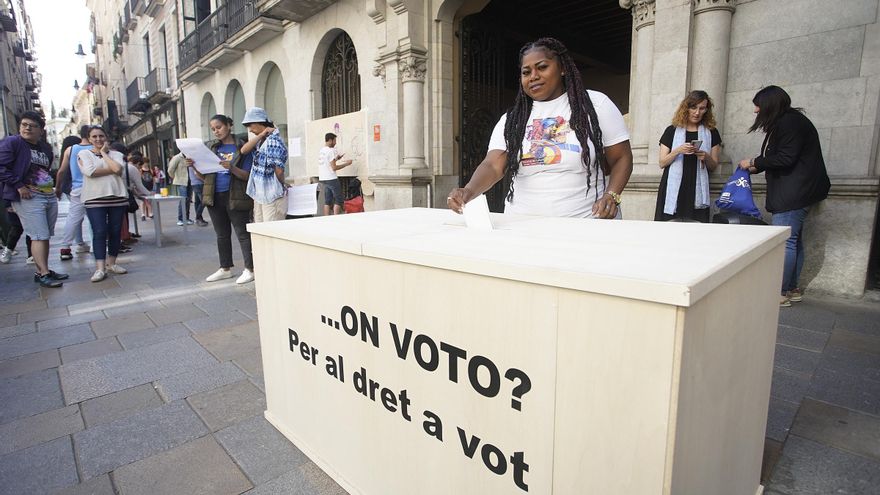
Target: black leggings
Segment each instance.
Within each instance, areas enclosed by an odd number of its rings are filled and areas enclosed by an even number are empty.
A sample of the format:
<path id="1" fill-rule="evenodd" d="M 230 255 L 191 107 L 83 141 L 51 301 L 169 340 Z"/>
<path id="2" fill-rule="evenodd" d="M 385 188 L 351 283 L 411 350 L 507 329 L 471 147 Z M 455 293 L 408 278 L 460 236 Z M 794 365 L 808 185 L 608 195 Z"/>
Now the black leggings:
<path id="1" fill-rule="evenodd" d="M 253 271 L 253 260 L 250 234 L 245 227 L 250 219 L 251 211 L 238 211 L 229 209 L 229 191 L 225 192 L 215 192 L 213 199 L 214 206 L 208 206 L 209 213 L 216 234 L 219 259 L 221 268 L 232 268 L 233 262 L 231 235 L 233 227 L 242 252 L 246 269 Z"/>

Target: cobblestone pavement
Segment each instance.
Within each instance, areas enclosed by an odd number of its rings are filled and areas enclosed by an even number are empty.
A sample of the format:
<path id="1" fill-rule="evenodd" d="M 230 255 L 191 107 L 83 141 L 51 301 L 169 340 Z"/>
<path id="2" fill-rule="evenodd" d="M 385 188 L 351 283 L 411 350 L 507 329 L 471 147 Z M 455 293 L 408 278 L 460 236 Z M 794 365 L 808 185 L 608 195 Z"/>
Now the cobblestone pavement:
<path id="1" fill-rule="evenodd" d="M 62 493 L 67 494 L 342 494 L 346 493 L 262 417 L 265 404 L 253 284 L 237 286 L 233 279 L 207 284 L 203 278 L 218 268 L 212 228 L 190 227 L 186 243 L 171 206 L 165 204 L 163 248 L 154 247 L 152 223 L 141 224 L 142 241 L 119 260 L 130 271 L 98 283 L 88 282 L 94 265 L 90 255 L 76 255 L 74 260 L 61 262 L 55 245 L 49 262 L 54 270 L 71 274 L 62 289 L 41 289 L 32 282 L 31 267 L 25 265 L 24 245 L 11 264 L 0 268 L 0 494 Z M 808 296 L 802 302 L 781 310 L 764 465 L 767 494 L 878 494 L 880 485 L 880 304 Z"/>

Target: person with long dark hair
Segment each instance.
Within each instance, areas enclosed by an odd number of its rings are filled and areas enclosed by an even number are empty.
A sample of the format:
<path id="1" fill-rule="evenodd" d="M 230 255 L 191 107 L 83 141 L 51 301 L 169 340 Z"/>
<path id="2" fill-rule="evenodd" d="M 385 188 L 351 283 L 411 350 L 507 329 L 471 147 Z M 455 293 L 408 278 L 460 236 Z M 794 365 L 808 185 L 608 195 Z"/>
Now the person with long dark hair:
<path id="1" fill-rule="evenodd" d="M 710 221 L 709 173 L 718 167 L 720 157 L 721 137 L 717 130 L 713 110 L 713 103 L 706 91 L 694 90 L 687 95 L 679 105 L 672 120 L 672 125 L 668 126 L 660 139 L 659 152 L 659 166 L 664 170 L 659 187 L 655 212 L 655 220 L 664 221 L 675 219 L 684 219 L 706 223 Z"/>
<path id="2" fill-rule="evenodd" d="M 107 273 L 124 274 L 128 271 L 116 263 L 121 246 L 121 233 L 128 206 L 128 191 L 123 176 L 125 164 L 125 158 L 123 154 L 110 148 L 104 129 L 100 126 L 91 126 L 88 137 L 93 148 L 80 151 L 77 157 L 77 163 L 83 174 L 82 200 L 93 231 L 93 251 L 96 262 L 96 270 L 91 278 L 92 283 L 106 279 Z"/>
<path id="3" fill-rule="evenodd" d="M 491 137 L 486 158 L 482 161 L 465 187 L 453 189 L 447 199 L 447 206 L 460 213 L 464 204 L 483 193 L 503 178 L 508 185 L 504 213 L 592 218 L 620 218 L 621 195 L 632 172 L 632 154 L 629 141 L 629 134 L 620 111 L 606 95 L 584 88 L 579 72 L 570 53 L 561 42 L 553 38 L 541 38 L 522 47 L 519 53 L 520 85 L 514 105 L 497 123 Z"/>
<path id="4" fill-rule="evenodd" d="M 233 263 L 231 234 L 234 229 L 242 253 L 245 267 L 235 283 L 244 284 L 254 280 L 251 238 L 246 226 L 250 219 L 253 208 L 253 201 L 246 191 L 253 158 L 253 153 L 241 153 L 246 142 L 232 134 L 233 120 L 227 116 L 218 114 L 212 117 L 209 124 L 215 139 L 208 147 L 221 158 L 221 164 L 226 170 L 220 172 L 202 175 L 194 168 L 195 172 L 204 183 L 202 200 L 207 207 L 216 234 L 220 268 L 205 279 L 208 283 L 233 277 L 231 270 Z"/>
<path id="5" fill-rule="evenodd" d="M 754 173 L 765 173 L 767 187 L 765 208 L 772 214 L 772 225 L 791 227 L 790 236 L 786 242 L 783 278 L 780 305 L 785 307 L 802 300 L 802 290 L 799 286 L 799 279 L 805 259 L 803 236 L 804 223 L 811 207 L 826 198 L 830 189 L 830 183 L 823 157 L 818 133 L 814 125 L 803 113 L 803 109 L 791 107 L 791 97 L 779 86 L 767 86 L 756 93 L 752 101 L 755 106 L 756 119 L 748 132 L 761 131 L 765 133 L 760 155 L 740 162 L 739 167 Z"/>

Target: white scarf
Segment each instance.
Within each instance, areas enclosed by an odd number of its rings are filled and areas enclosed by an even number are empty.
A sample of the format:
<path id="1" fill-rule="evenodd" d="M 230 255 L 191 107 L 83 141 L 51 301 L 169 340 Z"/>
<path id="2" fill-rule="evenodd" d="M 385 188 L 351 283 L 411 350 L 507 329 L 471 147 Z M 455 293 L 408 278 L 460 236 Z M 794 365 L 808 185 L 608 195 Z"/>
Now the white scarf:
<path id="1" fill-rule="evenodd" d="M 667 188 L 664 209 L 665 214 L 672 215 L 676 212 L 679 191 L 683 173 L 683 164 L 684 154 L 679 154 L 670 166 L 667 183 Z M 708 172 L 706 166 L 702 166 L 697 169 L 694 207 L 697 209 L 708 208 L 709 204 L 709 185 Z M 698 129 L 698 137 L 702 142 L 700 149 L 708 154 L 711 149 L 711 132 L 701 124 Z M 682 127 L 676 127 L 672 145 L 672 150 L 685 143 L 686 129 Z"/>

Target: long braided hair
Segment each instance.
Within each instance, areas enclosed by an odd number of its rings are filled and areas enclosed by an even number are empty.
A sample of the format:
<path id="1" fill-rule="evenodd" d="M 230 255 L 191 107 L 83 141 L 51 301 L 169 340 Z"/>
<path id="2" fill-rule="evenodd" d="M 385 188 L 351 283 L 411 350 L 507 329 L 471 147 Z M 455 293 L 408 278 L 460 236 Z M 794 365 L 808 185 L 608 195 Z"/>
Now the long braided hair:
<path id="1" fill-rule="evenodd" d="M 579 76 L 579 72 L 572 58 L 564 44 L 555 38 L 545 37 L 526 44 L 519 51 L 518 70 L 521 69 L 523 57 L 529 51 L 538 49 L 544 50 L 549 58 L 557 59 L 563 74 L 563 79 L 571 110 L 570 125 L 582 146 L 582 161 L 587 173 L 587 195 L 592 187 L 591 180 L 593 171 L 599 176 L 600 167 L 603 172 L 603 182 L 609 170 L 602 143 L 602 135 L 596 112 Z M 509 185 L 507 200 L 512 202 L 514 195 L 514 178 L 518 171 L 522 157 L 522 147 L 525 131 L 532 108 L 533 100 L 525 93 L 520 83 L 514 106 L 508 111 L 504 131 L 507 155 L 507 161 L 505 169 L 505 180 Z M 595 159 L 591 161 L 588 142 L 592 143 L 595 150 Z M 594 193 L 599 200 L 597 187 Z"/>

